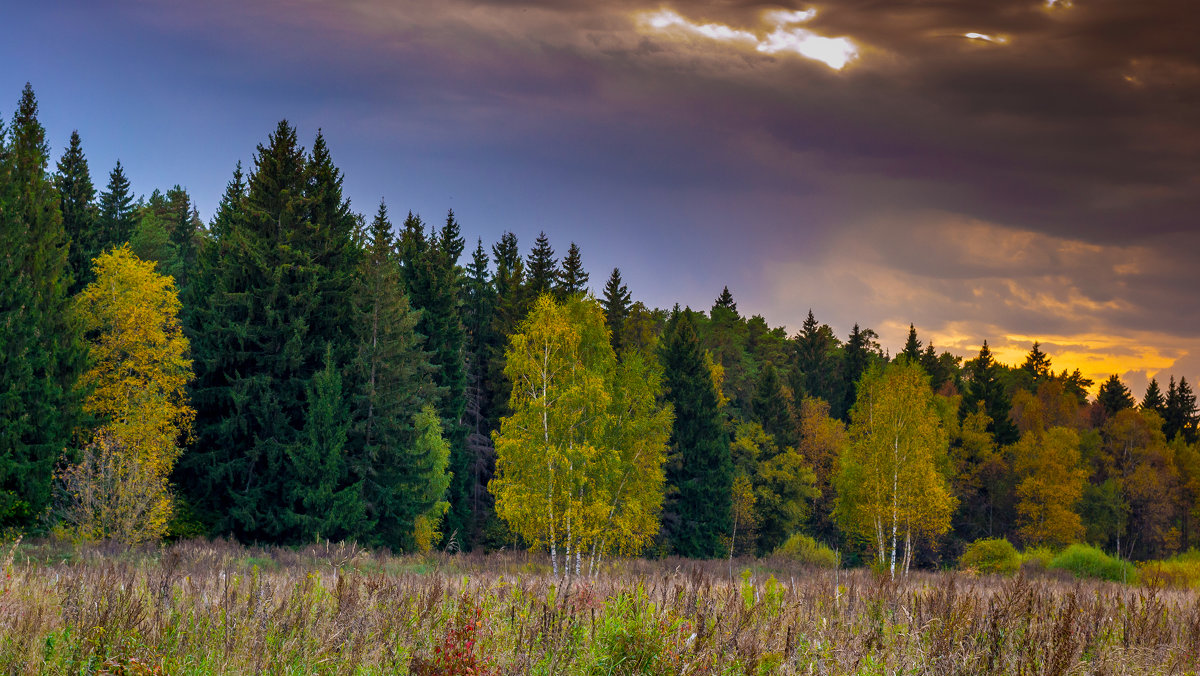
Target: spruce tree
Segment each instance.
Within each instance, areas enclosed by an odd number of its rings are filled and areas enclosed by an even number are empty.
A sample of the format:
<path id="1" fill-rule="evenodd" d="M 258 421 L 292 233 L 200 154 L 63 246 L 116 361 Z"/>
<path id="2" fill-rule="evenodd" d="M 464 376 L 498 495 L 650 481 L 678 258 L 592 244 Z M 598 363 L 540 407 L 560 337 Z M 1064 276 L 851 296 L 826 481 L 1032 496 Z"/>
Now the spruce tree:
<path id="1" fill-rule="evenodd" d="M 838 342 L 829 326 L 818 323 L 810 309 L 800 331 L 793 340 L 796 357 L 796 370 L 799 388 L 805 395 L 820 398 L 830 403 L 835 417 L 846 418 L 849 409 L 842 404 L 843 391 L 838 382 L 838 362 L 837 358 Z M 797 391 L 797 387 L 793 385 L 793 392 Z"/>
<path id="2" fill-rule="evenodd" d="M 545 232 L 540 232 L 527 259 L 527 288 L 532 301 L 543 294 L 550 293 L 559 287 L 560 273 L 557 261 L 554 256 L 554 251 Z"/>
<path id="3" fill-rule="evenodd" d="M 1045 380 L 1053 376 L 1050 358 L 1040 348 L 1040 343 L 1035 341 L 1020 370 L 1026 388 L 1035 393 L 1038 386 Z"/>
<path id="4" fill-rule="evenodd" d="M 847 417 L 857 398 L 858 382 L 871 364 L 878 347 L 876 343 L 877 334 L 870 328 L 861 328 L 855 323 L 845 345 L 841 367 L 842 382 L 841 387 L 842 396 L 838 406 L 830 406 L 836 417 Z"/>
<path id="5" fill-rule="evenodd" d="M 492 517 L 492 497 L 486 486 L 492 475 L 494 452 L 490 434 L 493 428 L 490 400 L 486 386 L 490 355 L 500 339 L 493 333 L 493 326 L 496 298 L 489 272 L 489 257 L 480 238 L 465 275 L 463 319 L 467 342 L 466 361 L 468 383 L 466 401 L 467 450 L 470 461 L 470 497 L 475 531 L 458 535 L 459 542 L 474 543 L 478 541 L 480 529 Z"/>
<path id="6" fill-rule="evenodd" d="M 0 317 L 5 318 L 0 324 L 0 528 L 34 526 L 49 506 L 53 466 L 66 452 L 80 412 L 82 398 L 76 384 L 86 359 L 78 324 L 67 293 L 70 286 L 69 243 L 63 229 L 58 195 L 47 171 L 49 151 L 37 113 L 37 102 L 31 87 L 26 84 L 7 136 L 0 127 Z"/>
<path id="7" fill-rule="evenodd" d="M 376 525 L 369 542 L 397 551 L 413 549 L 413 521 L 430 506 L 416 499 L 423 481 L 427 483 L 433 478 L 423 475 L 413 455 L 417 440 L 413 421 L 434 394 L 429 354 L 422 349 L 422 337 L 415 331 L 420 313 L 412 309 L 400 280 L 400 268 L 386 205 L 382 202 L 366 233 L 366 250 L 355 295 L 358 353 L 351 371 L 359 387 L 354 394 L 353 423 L 349 431 L 352 476 L 362 477 L 362 494 L 368 519 Z"/>
<path id="8" fill-rule="evenodd" d="M 1166 408 L 1164 399 L 1156 379 L 1152 378 L 1149 383 L 1145 392 L 1141 405 L 1142 410 L 1150 410 L 1156 412 L 1160 417 L 1164 416 Z"/>
<path id="9" fill-rule="evenodd" d="M 433 368 L 433 378 L 437 388 L 437 406 L 444 435 L 450 446 L 450 470 L 452 476 L 446 527 L 449 532 L 468 533 L 471 528 L 468 476 L 470 463 L 466 451 L 466 428 L 463 423 L 466 409 L 466 373 L 464 360 L 465 334 L 459 310 L 459 286 L 457 260 L 464 247 L 456 220 L 451 212 L 440 234 L 432 230 L 426 235 L 421 219 L 410 212 L 403 227 L 399 246 L 405 286 L 414 308 L 421 312 L 416 331 L 425 337 Z"/>
<path id="10" fill-rule="evenodd" d="M 730 403 L 735 418 L 752 407 L 755 383 L 747 363 L 747 343 L 748 329 L 746 323 L 738 313 L 736 303 L 727 286 L 710 307 L 709 320 L 700 331 L 702 348 L 707 350 L 713 361 L 723 369 L 722 394 Z"/>
<path id="11" fill-rule="evenodd" d="M 741 318 L 738 314 L 736 303 L 728 287 L 724 286 L 722 292 L 714 302 L 714 308 L 718 308 L 730 311 L 736 317 Z"/>
<path id="12" fill-rule="evenodd" d="M 583 267 L 580 248 L 572 241 L 567 253 L 562 262 L 562 267 L 557 292 L 560 298 L 566 298 L 571 296 L 586 293 L 588 286 L 589 276 Z"/>
<path id="13" fill-rule="evenodd" d="M 95 250 L 99 252 L 130 241 L 137 224 L 136 207 L 130 184 L 124 173 L 123 168 L 119 160 L 110 174 L 106 189 L 100 194 L 96 224 Z"/>
<path id="14" fill-rule="evenodd" d="M 1180 436 L 1189 444 L 1196 442 L 1198 417 L 1196 399 L 1185 377 L 1181 377 L 1177 384 L 1172 375 L 1165 400 L 1165 406 L 1163 431 L 1168 441 Z"/>
<path id="15" fill-rule="evenodd" d="M 918 339 L 914 324 L 910 323 L 910 327 L 906 343 L 902 351 L 898 357 L 903 357 L 916 364 L 920 364 L 922 343 Z"/>
<path id="16" fill-rule="evenodd" d="M 69 264 L 74 282 L 68 293 L 72 296 L 89 283 L 92 278 L 91 261 L 100 253 L 95 246 L 96 209 L 95 200 L 95 189 L 91 179 L 87 160 L 82 151 L 78 130 L 72 132 L 68 147 L 59 161 L 55 178 L 55 186 L 58 192 L 64 231 L 70 242 Z"/>
<path id="17" fill-rule="evenodd" d="M 993 358 L 988 344 L 985 340 L 976 359 L 968 363 L 971 374 L 971 378 L 964 400 L 964 405 L 959 414 L 964 416 L 977 410 L 980 405 L 991 420 L 987 428 L 999 445 L 1014 443 L 1018 437 L 1017 429 L 1008 416 L 1012 406 L 1001 379 L 1001 367 Z"/>
<path id="18" fill-rule="evenodd" d="M 373 525 L 367 521 L 362 481 L 349 482 L 351 476 L 347 460 L 347 441 L 351 420 L 343 390 L 341 374 L 333 361 L 332 346 L 327 345 L 324 367 L 311 379 L 306 396 L 307 407 L 303 433 L 298 442 L 288 446 L 289 470 L 284 483 L 285 517 L 289 532 L 288 538 L 301 542 L 312 542 L 324 539 L 340 541 L 352 539 L 363 540 Z"/>
<path id="19" fill-rule="evenodd" d="M 517 236 L 506 231 L 492 249 L 495 270 L 493 281 L 495 302 L 493 308 L 491 334 L 493 338 L 489 350 L 484 388 L 490 414 L 490 427 L 494 429 L 498 427 L 500 417 L 506 415 L 511 387 L 504 374 L 505 359 L 504 354 L 507 340 L 525 316 L 528 308 L 528 295 L 526 290 L 524 262 L 520 255 Z"/>
<path id="20" fill-rule="evenodd" d="M 731 527 L 731 492 L 733 472 L 729 440 L 719 408 L 711 374 L 706 366 L 689 311 L 680 312 L 677 308 L 671 320 L 661 356 L 664 370 L 665 399 L 673 405 L 675 413 L 665 474 L 668 491 L 664 508 L 663 529 L 672 550 L 683 557 L 712 558 L 725 555 L 724 537 Z"/>
<path id="21" fill-rule="evenodd" d="M 631 295 L 627 287 L 623 284 L 619 268 L 614 268 L 605 287 L 603 297 L 600 302 L 605 312 L 606 322 L 611 334 L 611 338 L 614 351 L 619 354 L 623 348 L 622 338 L 624 323 L 629 313 Z"/>
<path id="22" fill-rule="evenodd" d="M 791 416 L 789 403 L 776 369 L 771 362 L 767 362 L 762 370 L 753 399 L 753 408 L 754 416 L 765 432 L 773 437 L 780 447 L 795 447 L 797 443 L 794 424 Z"/>
<path id="23" fill-rule="evenodd" d="M 297 142 L 296 131 L 282 120 L 265 146 L 259 145 L 245 197 L 226 211 L 230 221 L 217 242 L 215 260 L 203 267 L 209 305 L 194 328 L 197 381 L 192 398 L 197 411 L 195 444 L 184 465 L 195 476 L 191 491 L 194 504 L 213 522 L 217 531 L 259 540 L 295 541 L 296 499 L 285 490 L 296 470 L 291 457 L 310 440 L 306 433 L 312 377 L 323 368 L 329 350 L 334 367 L 343 374 L 357 347 L 352 292 L 360 255 L 354 239 L 357 223 L 341 194 L 341 179 L 319 135 L 310 157 Z"/>
<path id="24" fill-rule="evenodd" d="M 1112 417 L 1122 410 L 1135 407 L 1136 403 L 1129 389 L 1123 384 L 1118 376 L 1114 374 L 1102 384 L 1098 393 L 1097 400 L 1104 409 L 1106 418 Z"/>
<path id="25" fill-rule="evenodd" d="M 172 223 L 171 205 L 166 195 L 156 189 L 145 203 L 138 208 L 137 224 L 129 241 L 130 247 L 140 260 L 157 262 L 157 270 L 161 273 L 174 276 L 179 267 L 177 249 L 173 243 L 171 231 Z"/>

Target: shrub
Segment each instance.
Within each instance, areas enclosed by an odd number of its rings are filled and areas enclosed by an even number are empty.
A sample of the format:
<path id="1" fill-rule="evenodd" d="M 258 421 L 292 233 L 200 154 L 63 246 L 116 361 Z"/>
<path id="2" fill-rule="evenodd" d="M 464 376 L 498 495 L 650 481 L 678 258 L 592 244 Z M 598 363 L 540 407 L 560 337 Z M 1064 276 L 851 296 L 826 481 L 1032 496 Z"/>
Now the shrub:
<path id="1" fill-rule="evenodd" d="M 834 551 L 810 537 L 799 532 L 791 536 L 774 551 L 773 555 L 806 565 L 824 568 L 835 568 L 838 564 L 838 558 Z"/>
<path id="2" fill-rule="evenodd" d="M 1020 554 L 1020 564 L 1023 569 L 1034 570 L 1045 570 L 1049 569 L 1056 555 L 1053 549 L 1046 547 L 1035 547 L 1026 550 Z"/>
<path id="3" fill-rule="evenodd" d="M 1069 571 L 1079 578 L 1094 578 L 1112 581 L 1136 582 L 1137 578 L 1137 569 L 1131 564 L 1116 557 L 1110 556 L 1097 548 L 1081 544 L 1075 544 L 1068 547 L 1051 561 L 1049 568 Z"/>
<path id="4" fill-rule="evenodd" d="M 1016 572 L 1021 563 L 1021 558 L 1016 549 L 1006 538 L 986 538 L 975 541 L 967 547 L 959 560 L 959 568 L 964 569 L 971 569 L 983 573 L 1008 575 Z"/>
<path id="5" fill-rule="evenodd" d="M 1193 549 L 1188 552 L 1176 555 L 1168 559 L 1160 561 L 1148 561 L 1139 565 L 1139 577 L 1146 584 L 1179 588 L 1200 588 L 1200 551 Z"/>

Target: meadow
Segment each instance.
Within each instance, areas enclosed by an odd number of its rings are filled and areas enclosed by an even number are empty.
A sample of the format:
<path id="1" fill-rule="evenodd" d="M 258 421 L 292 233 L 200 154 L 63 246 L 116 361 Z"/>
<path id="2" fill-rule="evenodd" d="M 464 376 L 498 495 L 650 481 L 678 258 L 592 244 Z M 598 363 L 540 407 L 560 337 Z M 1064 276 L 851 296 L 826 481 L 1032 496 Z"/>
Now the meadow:
<path id="1" fill-rule="evenodd" d="M 951 572 L 915 572 L 895 582 L 870 570 L 814 570 L 779 560 L 694 561 L 681 559 L 613 561 L 595 578 L 555 579 L 544 557 L 522 553 L 392 556 L 338 543 L 297 549 L 248 547 L 224 541 L 194 540 L 158 547 L 75 546 L 49 540 L 6 547 L 0 601 L 0 674 L 814 674 L 1195 674 L 1200 667 L 1200 592 L 1075 579 L 1059 571 L 1024 570 L 1012 577 Z"/>

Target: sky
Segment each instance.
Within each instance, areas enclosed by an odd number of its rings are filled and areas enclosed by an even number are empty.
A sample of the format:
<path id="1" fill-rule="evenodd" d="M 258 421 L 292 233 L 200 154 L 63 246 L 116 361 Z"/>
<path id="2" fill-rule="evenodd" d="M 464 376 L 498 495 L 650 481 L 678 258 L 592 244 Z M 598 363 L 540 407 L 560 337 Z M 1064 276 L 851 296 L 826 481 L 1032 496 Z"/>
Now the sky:
<path id="1" fill-rule="evenodd" d="M 892 354 L 902 346 L 910 323 L 937 348 L 971 356 L 986 338 L 1002 362 L 1017 363 L 1036 339 L 1059 368 L 1077 368 L 1098 381 L 1115 372 L 1140 396 L 1149 377 L 1200 379 L 1200 20 L 1192 0 L 832 0 L 820 3 L 725 0 L 215 0 L 195 4 L 169 0 L 0 2 L 6 37 L 0 44 L 0 113 L 9 118 L 26 80 L 33 84 L 55 158 L 77 128 L 98 185 L 119 158 L 138 193 L 183 184 L 209 219 L 237 161 L 251 166 L 255 147 L 286 117 L 307 143 L 322 129 L 356 211 L 372 214 L 382 198 L 394 214 L 411 210 L 436 223 L 453 208 L 467 236 L 489 245 L 509 229 L 526 249 L 543 229 L 559 253 L 578 242 L 598 293 L 612 268 L 618 266 L 634 297 L 652 306 L 707 309 L 727 284 L 742 311 L 795 331 L 809 310 L 844 337 L 855 322 L 875 329 Z"/>

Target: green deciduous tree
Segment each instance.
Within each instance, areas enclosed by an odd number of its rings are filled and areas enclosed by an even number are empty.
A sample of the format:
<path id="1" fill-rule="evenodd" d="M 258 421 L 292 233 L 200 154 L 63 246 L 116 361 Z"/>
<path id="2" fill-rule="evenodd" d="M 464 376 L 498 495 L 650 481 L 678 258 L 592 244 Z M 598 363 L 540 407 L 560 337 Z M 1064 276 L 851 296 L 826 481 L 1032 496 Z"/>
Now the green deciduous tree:
<path id="1" fill-rule="evenodd" d="M 871 367 L 860 382 L 859 397 L 851 414 L 850 441 L 839 459 L 837 517 L 844 530 L 868 540 L 878 562 L 895 574 L 898 562 L 907 572 L 914 546 L 922 540 L 930 540 L 948 531 L 955 502 L 940 468 L 947 451 L 947 438 L 926 377 L 919 366 L 901 361 L 884 369 Z"/>
<path id="2" fill-rule="evenodd" d="M 510 416 L 503 418 L 496 434 L 497 470 L 489 488 L 496 497 L 496 513 L 532 545 L 549 549 L 556 573 L 579 574 L 584 554 L 594 560 L 608 552 L 635 554 L 657 531 L 657 510 L 662 498 L 662 463 L 671 419 L 669 410 L 657 405 L 657 377 L 635 357 L 632 366 L 620 367 L 609 343 L 601 309 L 593 300 L 573 299 L 562 304 L 543 294 L 511 339 L 506 355 L 506 373 L 513 384 Z"/>

